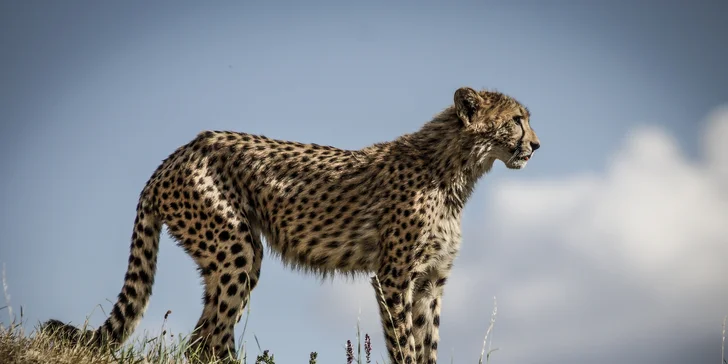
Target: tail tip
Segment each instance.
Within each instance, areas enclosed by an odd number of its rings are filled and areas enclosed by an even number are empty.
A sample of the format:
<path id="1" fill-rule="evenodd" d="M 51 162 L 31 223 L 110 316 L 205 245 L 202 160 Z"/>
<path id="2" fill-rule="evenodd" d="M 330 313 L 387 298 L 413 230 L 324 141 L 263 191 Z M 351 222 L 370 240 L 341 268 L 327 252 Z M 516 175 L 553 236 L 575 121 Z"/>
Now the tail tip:
<path id="1" fill-rule="evenodd" d="M 86 338 L 91 335 L 93 335 L 93 331 L 87 330 L 83 330 L 71 325 L 55 319 L 49 319 L 41 325 L 39 331 L 57 338 L 68 341 L 73 344 L 77 344 L 82 339 Z"/>

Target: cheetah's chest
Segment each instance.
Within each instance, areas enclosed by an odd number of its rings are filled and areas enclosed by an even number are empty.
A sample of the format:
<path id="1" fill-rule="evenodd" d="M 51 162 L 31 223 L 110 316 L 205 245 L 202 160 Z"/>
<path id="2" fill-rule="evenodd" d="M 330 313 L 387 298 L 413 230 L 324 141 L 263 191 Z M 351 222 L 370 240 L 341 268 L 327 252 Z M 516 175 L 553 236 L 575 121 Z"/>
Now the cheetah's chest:
<path id="1" fill-rule="evenodd" d="M 422 268 L 426 268 L 452 264 L 451 263 L 458 253 L 461 239 L 461 226 L 459 217 L 453 216 L 444 219 L 440 219 L 434 222 L 430 231 L 426 234 L 421 246 L 422 252 Z"/>

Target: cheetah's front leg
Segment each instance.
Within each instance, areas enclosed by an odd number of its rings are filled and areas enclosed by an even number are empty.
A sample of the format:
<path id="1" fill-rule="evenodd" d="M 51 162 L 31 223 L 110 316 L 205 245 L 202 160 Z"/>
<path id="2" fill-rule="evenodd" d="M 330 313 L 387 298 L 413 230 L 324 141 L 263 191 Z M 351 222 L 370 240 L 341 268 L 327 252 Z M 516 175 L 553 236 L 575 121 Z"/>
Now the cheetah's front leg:
<path id="1" fill-rule="evenodd" d="M 448 264 L 444 264 L 440 267 L 434 267 L 430 268 L 423 274 L 417 278 L 414 284 L 414 304 L 413 313 L 415 345 L 417 361 L 419 363 L 433 364 L 437 362 L 437 351 L 439 339 L 439 331 L 441 304 L 443 289 L 450 270 Z"/>
<path id="2" fill-rule="evenodd" d="M 415 346 L 412 328 L 412 314 L 413 292 L 412 281 L 409 274 L 405 271 L 400 271 L 392 265 L 384 264 L 372 281 L 380 308 L 380 315 L 384 331 L 385 341 L 391 362 L 395 364 L 415 364 Z"/>

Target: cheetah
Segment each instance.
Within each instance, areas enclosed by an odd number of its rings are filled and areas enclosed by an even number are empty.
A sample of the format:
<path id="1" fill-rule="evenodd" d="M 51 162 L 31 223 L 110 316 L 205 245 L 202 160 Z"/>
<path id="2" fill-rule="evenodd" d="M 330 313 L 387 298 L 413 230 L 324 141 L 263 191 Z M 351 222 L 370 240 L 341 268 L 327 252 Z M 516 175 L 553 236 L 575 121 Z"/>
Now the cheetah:
<path id="1" fill-rule="evenodd" d="M 161 229 L 165 224 L 170 236 L 194 259 L 204 282 L 204 307 L 191 338 L 209 359 L 235 356 L 234 329 L 260 276 L 265 240 L 271 253 L 280 257 L 286 266 L 319 276 L 369 274 L 377 297 L 387 350 L 392 363 L 436 363 L 437 355 L 442 293 L 461 242 L 461 213 L 478 180 L 490 170 L 497 159 L 510 169 L 522 169 L 541 145 L 531 126 L 528 108 L 504 93 L 461 87 L 454 92 L 454 102 L 417 130 L 388 142 L 376 143 L 359 150 L 345 150 L 323 145 L 278 140 L 259 135 L 226 131 L 203 131 L 164 160 L 141 191 L 136 211 L 127 270 L 122 288 L 107 320 L 95 330 L 85 332 L 54 319 L 43 326 L 79 336 L 88 334 L 90 344 L 119 346 L 133 331 L 141 319 L 152 294 Z"/>

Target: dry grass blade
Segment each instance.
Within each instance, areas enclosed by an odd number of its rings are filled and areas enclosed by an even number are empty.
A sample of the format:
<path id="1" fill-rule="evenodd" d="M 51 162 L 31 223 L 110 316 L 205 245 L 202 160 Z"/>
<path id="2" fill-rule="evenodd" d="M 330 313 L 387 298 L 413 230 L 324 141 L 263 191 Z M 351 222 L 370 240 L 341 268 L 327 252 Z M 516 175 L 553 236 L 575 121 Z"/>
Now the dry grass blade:
<path id="1" fill-rule="evenodd" d="M 9 318 L 10 318 L 9 322 L 12 322 L 14 319 L 11 303 L 10 305 L 10 298 L 8 286 L 6 276 L 6 269 L 5 264 L 3 261 L 2 277 L 3 291 L 6 304 L 6 306 L 2 308 L 7 308 L 8 310 Z"/>
<path id="2" fill-rule="evenodd" d="M 722 364 L 728 364 L 728 360 L 726 360 L 725 355 L 725 348 L 726 328 L 726 322 L 728 319 L 728 315 L 726 315 L 723 320 L 722 327 L 722 337 L 721 354 Z"/>
<path id="3" fill-rule="evenodd" d="M 490 353 L 498 349 L 497 348 L 492 350 L 490 348 L 490 344 L 492 344 L 492 338 L 491 334 L 494 327 L 495 319 L 497 312 L 497 304 L 496 297 L 494 297 L 494 306 L 491 317 L 489 326 L 487 330 L 483 341 L 483 345 L 481 353 L 479 360 L 479 364 L 483 364 L 483 358 L 486 357 L 486 363 L 489 362 Z M 488 342 L 489 336 L 491 336 L 491 340 L 489 344 Z M 486 355 L 486 345 L 488 345 L 488 351 Z"/>

